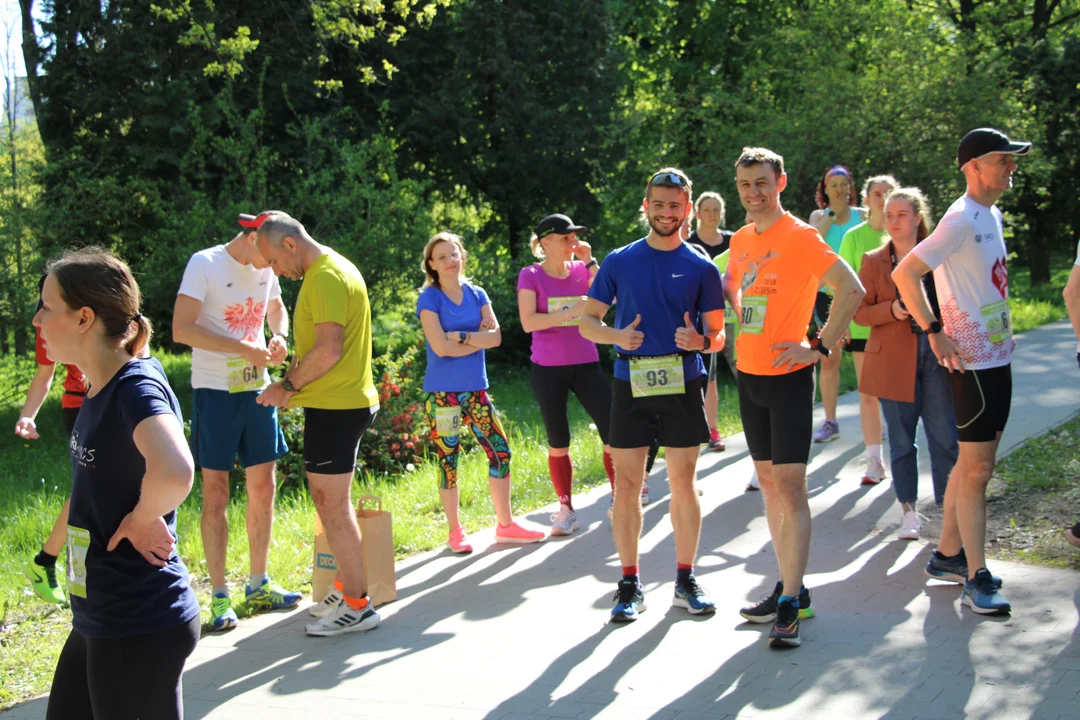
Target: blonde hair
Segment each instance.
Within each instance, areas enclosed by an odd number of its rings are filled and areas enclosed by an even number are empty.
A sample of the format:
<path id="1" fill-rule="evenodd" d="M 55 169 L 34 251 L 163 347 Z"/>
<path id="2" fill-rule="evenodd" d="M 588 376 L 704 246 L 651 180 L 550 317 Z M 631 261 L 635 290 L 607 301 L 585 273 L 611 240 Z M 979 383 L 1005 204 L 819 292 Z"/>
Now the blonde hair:
<path id="1" fill-rule="evenodd" d="M 428 287 L 440 288 L 438 273 L 430 264 L 435 246 L 442 242 L 446 242 L 456 246 L 461 256 L 461 269 L 459 273 L 459 279 L 463 284 L 472 281 L 464 275 L 464 267 L 468 257 L 468 253 L 465 249 L 460 236 L 447 231 L 441 231 L 430 238 L 424 247 L 421 267 L 425 274 L 425 280 L 420 289 L 422 290 Z"/>
<path id="2" fill-rule="evenodd" d="M 929 236 L 934 227 L 934 223 L 931 216 L 931 209 L 929 203 L 920 189 L 912 187 L 895 189 L 885 197 L 885 206 L 894 199 L 908 201 L 919 216 L 920 220 L 916 236 L 916 243 L 920 242 Z"/>
<path id="3" fill-rule="evenodd" d="M 890 188 L 890 192 L 899 189 L 901 186 L 898 180 L 891 175 L 887 174 L 873 176 L 867 179 L 864 184 L 862 191 L 862 200 L 864 205 L 872 187 L 877 184 L 882 184 L 886 185 Z"/>
<path id="4" fill-rule="evenodd" d="M 720 194 L 715 191 L 705 191 L 699 196 L 694 205 L 694 216 L 695 228 L 700 228 L 700 208 L 703 202 L 708 199 L 712 199 L 718 202 L 720 209 L 719 226 L 725 225 L 726 219 L 726 203 Z"/>
<path id="5" fill-rule="evenodd" d="M 539 237 L 534 233 L 532 233 L 529 242 L 532 254 L 537 258 L 541 260 L 545 259 L 545 253 Z"/>

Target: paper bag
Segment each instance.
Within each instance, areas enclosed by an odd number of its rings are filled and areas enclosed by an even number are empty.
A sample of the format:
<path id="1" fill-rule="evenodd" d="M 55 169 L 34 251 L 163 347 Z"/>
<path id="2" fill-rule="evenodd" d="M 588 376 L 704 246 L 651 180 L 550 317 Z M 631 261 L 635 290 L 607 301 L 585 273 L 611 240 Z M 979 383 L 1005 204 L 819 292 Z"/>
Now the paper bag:
<path id="1" fill-rule="evenodd" d="M 362 542 L 362 570 L 367 586 L 368 596 L 373 606 L 378 606 L 396 599 L 396 582 L 395 559 L 391 512 L 382 510 L 380 497 L 364 496 L 359 499 L 356 514 Z M 324 598 L 336 575 L 337 565 L 320 520 L 316 514 L 312 590 L 313 602 L 319 602 Z M 366 503 L 375 507 L 365 508 Z"/>

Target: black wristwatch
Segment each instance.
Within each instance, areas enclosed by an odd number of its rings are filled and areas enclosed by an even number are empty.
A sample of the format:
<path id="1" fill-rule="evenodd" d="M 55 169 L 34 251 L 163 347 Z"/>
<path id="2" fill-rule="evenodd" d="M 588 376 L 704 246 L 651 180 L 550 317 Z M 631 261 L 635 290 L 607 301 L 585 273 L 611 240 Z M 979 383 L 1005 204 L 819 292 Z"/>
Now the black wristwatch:
<path id="1" fill-rule="evenodd" d="M 282 380 L 282 386 L 286 391 L 291 393 L 297 391 L 297 389 L 288 377 L 284 377 Z"/>
<path id="2" fill-rule="evenodd" d="M 935 319 L 925 331 L 928 335 L 940 333 L 942 330 L 942 326 L 940 322 Z"/>
<path id="3" fill-rule="evenodd" d="M 709 336 L 703 336 L 703 342 L 704 340 L 702 352 L 708 352 L 711 346 L 711 342 Z"/>
<path id="4" fill-rule="evenodd" d="M 826 358 L 831 356 L 831 350 L 822 344 L 821 343 L 820 338 L 816 337 L 810 342 L 810 347 L 815 350 L 822 354 Z"/>
<path id="5" fill-rule="evenodd" d="M 459 344 L 465 344 L 468 338 L 468 333 L 465 331 L 459 331 L 459 341 L 458 339 Z"/>
<path id="6" fill-rule="evenodd" d="M 586 264 L 586 268 L 589 269 L 600 264 L 596 261 L 594 257 L 587 263 Z"/>
<path id="7" fill-rule="evenodd" d="M 829 209 L 825 209 L 825 214 L 827 217 L 834 218 L 836 214 L 834 210 Z"/>

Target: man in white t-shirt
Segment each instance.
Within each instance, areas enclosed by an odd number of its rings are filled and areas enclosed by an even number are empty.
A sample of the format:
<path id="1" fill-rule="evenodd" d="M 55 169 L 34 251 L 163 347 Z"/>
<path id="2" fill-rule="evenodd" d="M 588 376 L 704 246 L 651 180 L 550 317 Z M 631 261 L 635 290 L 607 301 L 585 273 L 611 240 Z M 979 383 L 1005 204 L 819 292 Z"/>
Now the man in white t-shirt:
<path id="1" fill-rule="evenodd" d="M 1076 259 L 1063 293 L 1069 317 L 1078 340 L 1077 353 L 1077 360 L 1080 365 L 1080 241 L 1078 241 Z M 1066 540 L 1073 545 L 1080 548 L 1080 520 L 1073 526 L 1064 532 Z"/>
<path id="2" fill-rule="evenodd" d="M 257 404 L 258 395 L 270 382 L 265 366 L 284 362 L 287 352 L 288 318 L 276 276 L 255 246 L 255 231 L 243 230 L 228 243 L 194 253 L 188 262 L 173 310 L 173 341 L 192 346 L 193 411 L 191 417 L 191 442 L 194 458 L 202 473 L 203 500 L 201 528 L 207 564 L 213 587 L 211 610 L 213 630 L 226 630 L 237 623 L 225 579 L 228 532 L 229 473 L 238 457 L 245 471 L 248 498 L 247 525 L 250 549 L 250 576 L 245 599 L 249 607 L 275 609 L 295 606 L 303 596 L 286 590 L 271 581 L 266 571 L 273 519 L 276 461 L 288 451 L 278 420 L 277 409 Z M 264 324 L 269 325 L 272 337 L 268 346 L 265 340 Z"/>
<path id="3" fill-rule="evenodd" d="M 951 205 L 932 234 L 914 248 L 892 274 L 909 311 L 929 338 L 933 351 L 950 376 L 959 435 L 959 456 L 946 489 L 942 535 L 925 570 L 930 577 L 964 584 L 961 602 L 980 615 L 1006 613 L 1012 608 L 999 591 L 1001 581 L 991 575 L 985 565 L 986 487 L 994 468 L 997 448 L 1009 415 L 1012 394 L 1011 357 L 1014 344 L 1008 301 L 1008 272 L 1001 211 L 993 204 L 1012 184 L 1016 156 L 1029 154 L 1032 143 L 1012 141 L 1001 131 L 981 127 L 966 134 L 959 144 L 957 162 L 967 182 L 967 193 Z M 921 278 L 932 270 L 941 311 L 941 319 L 934 317 L 922 286 Z"/>

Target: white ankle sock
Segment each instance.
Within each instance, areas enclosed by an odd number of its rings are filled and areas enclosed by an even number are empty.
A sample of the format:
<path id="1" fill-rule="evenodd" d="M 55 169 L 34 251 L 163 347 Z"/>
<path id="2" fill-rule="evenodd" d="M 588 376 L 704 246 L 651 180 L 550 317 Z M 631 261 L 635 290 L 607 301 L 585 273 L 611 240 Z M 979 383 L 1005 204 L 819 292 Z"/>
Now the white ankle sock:
<path id="1" fill-rule="evenodd" d="M 874 458 L 880 462 L 882 459 L 882 444 L 876 444 L 874 445 L 867 445 L 867 453 L 870 458 Z"/>

